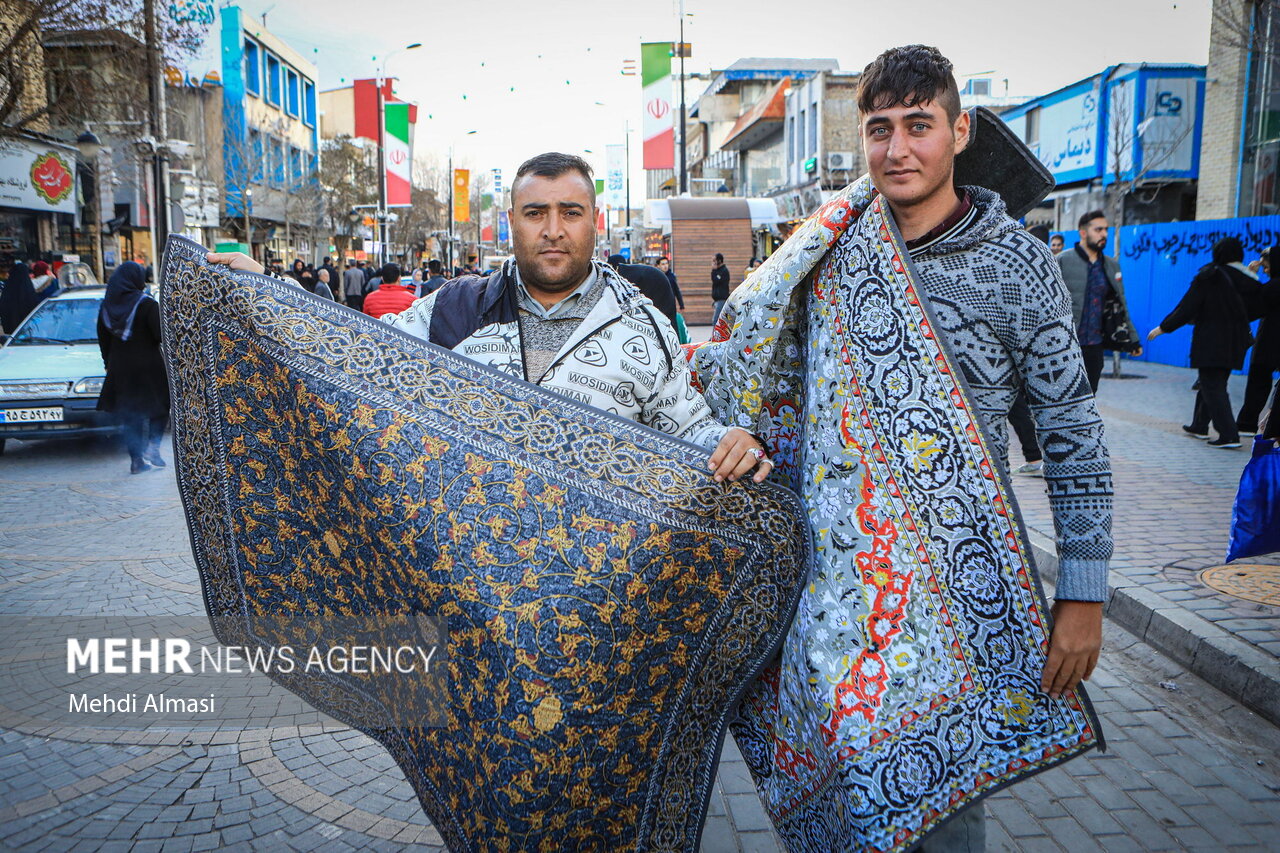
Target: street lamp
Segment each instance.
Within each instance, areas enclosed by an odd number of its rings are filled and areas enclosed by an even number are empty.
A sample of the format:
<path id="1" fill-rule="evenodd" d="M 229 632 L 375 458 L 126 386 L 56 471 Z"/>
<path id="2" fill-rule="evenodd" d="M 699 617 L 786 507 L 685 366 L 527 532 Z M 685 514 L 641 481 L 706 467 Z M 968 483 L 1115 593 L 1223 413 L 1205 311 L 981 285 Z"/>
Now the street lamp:
<path id="1" fill-rule="evenodd" d="M 378 123 L 377 146 L 378 174 L 378 209 L 377 228 L 379 252 L 378 263 L 383 263 L 386 252 L 386 234 L 385 215 L 387 210 L 386 185 L 384 90 L 387 66 L 391 58 L 399 53 L 421 47 L 422 42 L 414 42 L 387 54 L 382 60 L 377 81 L 377 113 Z"/>
<path id="2" fill-rule="evenodd" d="M 99 177 L 97 159 L 103 148 L 100 138 L 87 127 L 76 139 L 77 147 L 93 180 L 93 192 L 89 203 L 93 210 L 91 238 L 95 257 L 95 271 L 99 281 L 105 281 L 102 245 L 102 228 Z"/>

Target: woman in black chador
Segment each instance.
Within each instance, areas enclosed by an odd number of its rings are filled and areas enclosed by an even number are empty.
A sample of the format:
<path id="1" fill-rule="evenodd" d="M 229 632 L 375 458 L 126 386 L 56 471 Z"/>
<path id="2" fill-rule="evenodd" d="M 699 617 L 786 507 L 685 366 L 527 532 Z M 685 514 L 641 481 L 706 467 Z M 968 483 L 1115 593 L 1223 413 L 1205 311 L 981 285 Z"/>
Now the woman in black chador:
<path id="1" fill-rule="evenodd" d="M 97 334 L 106 370 L 106 377 L 98 405 L 99 410 L 114 412 L 121 426 L 131 459 L 131 474 L 166 466 L 158 448 L 169 417 L 169 388 L 160 349 L 161 333 L 158 303 L 144 292 L 145 270 L 137 263 L 125 262 L 110 277 L 97 324 Z"/>

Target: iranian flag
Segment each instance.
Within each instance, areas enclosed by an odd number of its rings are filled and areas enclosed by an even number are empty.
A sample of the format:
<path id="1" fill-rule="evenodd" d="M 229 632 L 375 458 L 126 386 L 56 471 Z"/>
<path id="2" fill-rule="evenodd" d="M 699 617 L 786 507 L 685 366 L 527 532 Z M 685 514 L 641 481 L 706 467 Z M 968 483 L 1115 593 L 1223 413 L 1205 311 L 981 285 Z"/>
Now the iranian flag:
<path id="1" fill-rule="evenodd" d="M 384 108 L 384 147 L 387 205 L 410 205 L 412 161 L 412 145 L 410 103 L 385 103 Z"/>
<path id="2" fill-rule="evenodd" d="M 672 97 L 671 58 L 673 46 L 671 42 L 641 44 L 642 101 L 643 113 L 643 169 L 674 169 L 674 127 L 671 101 Z"/>

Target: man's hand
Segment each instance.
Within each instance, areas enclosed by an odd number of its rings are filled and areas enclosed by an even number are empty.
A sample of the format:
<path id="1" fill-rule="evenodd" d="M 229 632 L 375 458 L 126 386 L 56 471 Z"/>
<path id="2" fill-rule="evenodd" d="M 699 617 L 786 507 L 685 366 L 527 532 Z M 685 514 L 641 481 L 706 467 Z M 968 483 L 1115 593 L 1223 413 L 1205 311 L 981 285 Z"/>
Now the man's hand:
<path id="1" fill-rule="evenodd" d="M 1135 350 L 1130 353 L 1131 356 L 1135 358 L 1140 357 L 1143 353 L 1143 348 L 1140 344 Z"/>
<path id="2" fill-rule="evenodd" d="M 753 477 L 753 481 L 758 483 L 764 480 L 774 467 L 772 461 L 766 457 L 758 460 L 755 451 L 763 454 L 764 450 L 756 439 L 744 430 L 732 427 L 721 440 L 708 463 L 708 468 L 716 473 L 714 478 L 717 483 L 725 480 L 734 481 L 758 465 L 759 469 Z"/>
<path id="3" fill-rule="evenodd" d="M 1098 660 L 1102 639 L 1103 606 L 1101 602 L 1056 601 L 1052 608 L 1054 626 L 1051 634 L 1049 652 L 1042 676 L 1041 690 L 1054 699 L 1059 698 L 1063 692 L 1074 689 L 1080 682 L 1090 677 Z"/>
<path id="4" fill-rule="evenodd" d="M 265 267 L 249 256 L 239 252 L 230 252 L 222 253 L 208 252 L 206 256 L 206 261 L 212 264 L 228 265 L 231 269 L 260 273 L 264 273 Z"/>
<path id="5" fill-rule="evenodd" d="M 1151 341 L 1158 337 L 1164 333 L 1160 326 L 1155 326 L 1149 333 L 1147 337 L 1147 341 Z"/>

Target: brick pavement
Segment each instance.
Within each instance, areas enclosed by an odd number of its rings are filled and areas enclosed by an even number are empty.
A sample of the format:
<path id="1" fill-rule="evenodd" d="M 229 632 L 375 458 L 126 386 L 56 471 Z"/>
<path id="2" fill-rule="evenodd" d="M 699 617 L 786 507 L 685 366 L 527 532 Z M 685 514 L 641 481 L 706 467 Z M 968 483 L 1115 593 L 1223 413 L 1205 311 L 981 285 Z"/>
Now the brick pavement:
<path id="1" fill-rule="evenodd" d="M 1169 614 L 1154 627 L 1148 639 L 1186 663 L 1192 663 L 1205 638 L 1225 648 L 1216 638 L 1226 637 L 1255 652 L 1248 657 L 1253 685 L 1237 684 L 1248 668 L 1225 669 L 1205 654 L 1197 670 L 1223 689 L 1243 697 L 1274 721 L 1280 718 L 1280 607 L 1235 598 L 1208 587 L 1199 580 L 1198 571 L 1224 562 L 1233 502 L 1242 470 L 1249 457 L 1248 437 L 1242 450 L 1215 449 L 1182 433 L 1180 426 L 1190 420 L 1195 371 L 1161 365 L 1126 362 L 1128 372 L 1145 378 L 1102 381 L 1098 397 L 1112 459 L 1116 493 L 1114 528 L 1116 549 L 1112 565 L 1112 586 L 1125 586 L 1124 624 L 1145 637 L 1151 612 Z M 1052 537 L 1053 526 L 1041 479 L 1015 475 L 1015 488 L 1027 525 Z M 1243 377 L 1231 377 L 1231 393 L 1237 405 L 1243 394 Z M 1014 441 L 1011 466 L 1022 463 Z M 1276 556 L 1246 562 L 1276 563 Z"/>
<path id="2" fill-rule="evenodd" d="M 1200 569 L 1224 563 L 1232 506 L 1242 470 L 1249 457 L 1247 436 L 1242 450 L 1215 449 L 1182 434 L 1180 426 L 1190 421 L 1195 371 L 1161 365 L 1126 362 L 1126 371 L 1143 375 L 1144 379 L 1102 380 L 1098 396 L 1115 474 L 1115 554 L 1112 571 L 1166 597 L 1272 655 L 1280 657 L 1280 608 L 1233 598 L 1204 586 L 1195 576 Z M 1014 484 L 1028 525 L 1052 536 L 1052 522 L 1040 480 L 1019 475 Z M 1243 396 L 1243 377 L 1234 376 L 1229 387 L 1236 407 Z M 1022 463 L 1014 441 L 1014 465 Z"/>
<path id="3" fill-rule="evenodd" d="M 300 709 L 279 708 L 270 725 L 240 717 L 196 725 L 178 722 L 151 728 L 49 722 L 31 691 L 15 689 L 14 681 L 48 658 L 59 658 L 68 632 L 104 619 L 123 624 L 207 627 L 171 472 L 129 477 L 124 454 L 107 442 L 11 443 L 0 463 L 0 673 L 0 847 L 23 850 L 441 850 L 439 836 L 420 813 L 411 788 L 382 748 L 363 735 Z M 1107 657 L 1099 668 L 1094 695 L 1113 749 L 1106 755 L 1084 757 L 990 798 L 992 850 L 1275 849 L 1280 835 L 1280 736 L 1276 729 L 1110 625 Z M 703 849 L 709 851 L 779 850 L 741 759 L 728 744 L 707 819 Z M 242 698 L 265 704 L 287 700 L 264 676 L 245 676 L 237 684 Z M 1175 693 L 1157 686 L 1170 679 L 1179 686 Z"/>

